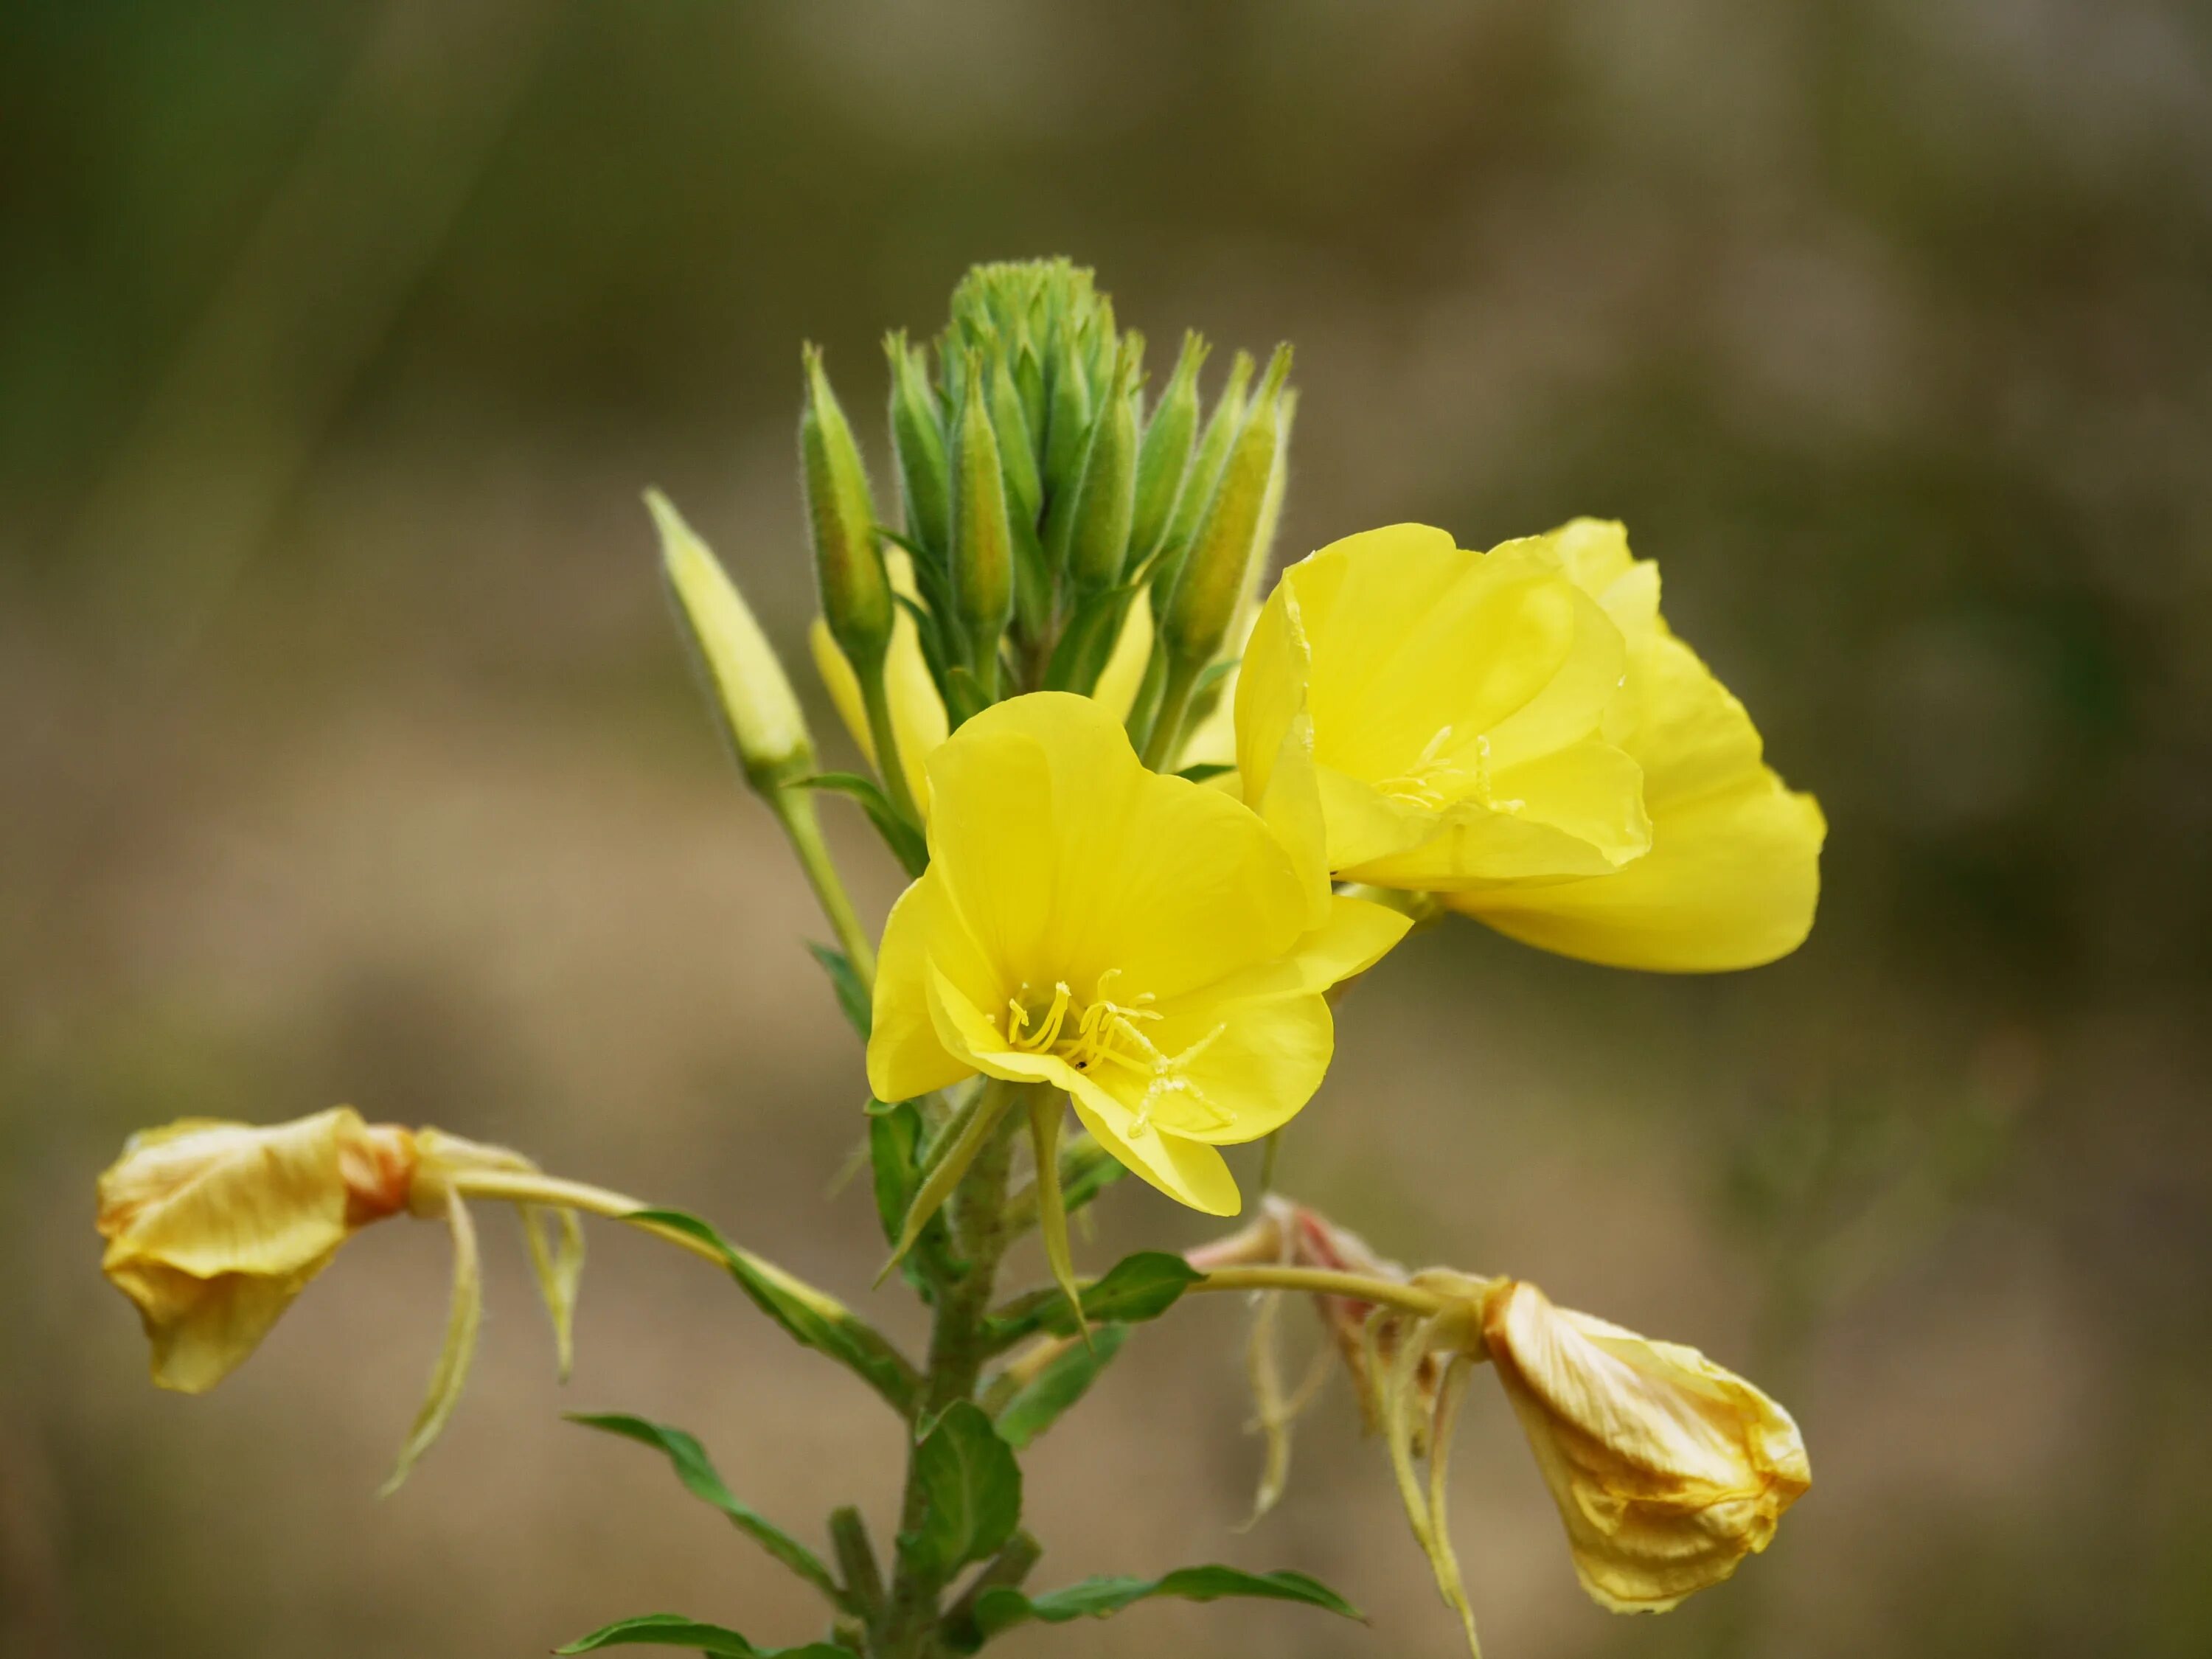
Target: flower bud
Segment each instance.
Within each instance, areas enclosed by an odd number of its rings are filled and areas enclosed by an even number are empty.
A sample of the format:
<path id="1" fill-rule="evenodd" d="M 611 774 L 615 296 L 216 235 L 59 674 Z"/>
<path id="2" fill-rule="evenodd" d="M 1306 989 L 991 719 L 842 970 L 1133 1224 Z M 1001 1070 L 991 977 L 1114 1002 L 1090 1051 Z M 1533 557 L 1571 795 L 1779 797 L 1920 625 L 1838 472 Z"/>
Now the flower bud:
<path id="1" fill-rule="evenodd" d="M 1784 1409 L 1750 1384 L 1684 1346 L 1653 1341 L 1585 1315 L 1555 1308 L 1534 1285 L 1506 1279 L 1491 1285 L 1482 1302 L 1483 1338 L 1565 1522 L 1579 1577 L 1591 1597 L 1614 1611 L 1662 1610 L 1730 1575 L 1744 1557 L 1767 1547 L 1781 1515 L 1810 1485 L 1809 1466 L 1797 1426 Z"/>
<path id="2" fill-rule="evenodd" d="M 1228 455 L 1228 460 L 1180 570 L 1162 619 L 1162 634 L 1170 657 L 1192 664 L 1211 660 L 1224 637 L 1243 586 L 1277 463 L 1281 428 L 1280 402 L 1291 362 L 1290 349 L 1279 347 Z"/>
<path id="3" fill-rule="evenodd" d="M 1157 602 L 1164 606 L 1218 482 L 1245 415 L 1249 385 L 1255 366 L 1251 356 L 1241 350 L 1235 353 L 1220 397 L 1200 440 L 1164 533 L 1161 556 L 1152 583 Z"/>
<path id="4" fill-rule="evenodd" d="M 966 643 L 968 660 L 988 696 L 994 696 L 999 641 L 1012 610 L 1013 552 L 1000 450 L 987 403 L 988 386 L 977 352 L 967 355 L 963 397 L 956 424 L 953 451 L 954 486 L 951 572 L 954 610 Z"/>
<path id="5" fill-rule="evenodd" d="M 1067 569 L 1078 593 L 1091 593 L 1112 587 L 1120 580 L 1129 544 L 1133 510 L 1138 444 L 1136 416 L 1129 393 L 1141 357 L 1142 340 L 1133 335 L 1121 354 L 1094 422 L 1079 480 L 1073 496 L 1073 523 L 1068 533 Z"/>
<path id="6" fill-rule="evenodd" d="M 645 497 L 660 534 L 664 571 L 680 611 L 684 630 L 711 687 L 726 728 L 750 785 L 764 794 L 815 769 L 815 751 L 799 704 L 781 663 L 744 599 L 713 554 L 660 492 L 650 489 Z"/>
<path id="7" fill-rule="evenodd" d="M 995 358 L 991 367 L 990 411 L 1005 480 L 1009 512 L 1034 531 L 1042 505 L 1042 487 L 1034 436 L 1024 398 L 1003 354 Z"/>
<path id="8" fill-rule="evenodd" d="M 1194 331 L 1186 333 L 1179 358 L 1145 429 L 1139 455 L 1130 542 L 1132 563 L 1139 564 L 1152 556 L 1161 544 L 1190 466 L 1198 424 L 1197 376 L 1210 348 Z"/>
<path id="9" fill-rule="evenodd" d="M 368 1125 L 350 1108 L 338 1108 L 270 1128 L 210 1120 L 186 1120 L 135 1135 L 98 1182 L 97 1230 L 107 1240 L 101 1270 L 137 1307 L 151 1346 L 153 1380 L 165 1389 L 197 1395 L 212 1387 L 250 1355 L 280 1316 L 354 1231 L 406 1208 L 416 1158 L 414 1139 L 404 1128 Z"/>
<path id="10" fill-rule="evenodd" d="M 1060 504 L 1073 494 L 1087 442 L 1092 411 L 1091 389 L 1085 364 L 1088 350 L 1081 342 L 1069 341 L 1057 355 L 1048 394 L 1042 479 L 1048 510 L 1044 546 L 1055 570 L 1064 568 L 1071 518 Z"/>
<path id="11" fill-rule="evenodd" d="M 799 429 L 802 467 L 823 614 L 841 648 L 865 678 L 879 665 L 890 638 L 896 610 L 874 527 L 876 520 L 866 473 L 850 428 L 824 373 L 820 349 L 809 346 L 804 356 L 808 392 Z"/>
<path id="12" fill-rule="evenodd" d="M 887 336 L 884 343 L 892 376 L 890 407 L 890 423 L 902 494 L 907 535 L 931 558 L 942 563 L 950 544 L 951 488 L 947 449 L 942 418 L 921 349 L 909 347 L 902 331 Z"/>

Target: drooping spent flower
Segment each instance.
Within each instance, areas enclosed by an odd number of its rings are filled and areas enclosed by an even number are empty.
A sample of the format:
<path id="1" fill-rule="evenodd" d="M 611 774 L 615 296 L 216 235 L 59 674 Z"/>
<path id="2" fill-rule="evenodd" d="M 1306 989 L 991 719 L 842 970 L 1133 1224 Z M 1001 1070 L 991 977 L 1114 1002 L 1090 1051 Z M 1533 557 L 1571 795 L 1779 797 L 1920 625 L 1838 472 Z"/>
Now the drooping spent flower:
<path id="1" fill-rule="evenodd" d="M 1088 1130 L 1121 1161 L 1170 1196 L 1208 1213 L 1234 1213 L 1240 1198 L 1218 1147 L 1263 1137 L 1297 1113 L 1319 1085 L 1334 1045 L 1326 988 L 1371 964 L 1404 933 L 1406 919 L 1378 905 L 1330 895 L 1314 857 L 1299 855 L 1258 815 L 1222 793 L 1145 769 L 1116 719 L 1091 698 L 1041 692 L 1006 701 L 970 720 L 931 758 L 930 866 L 895 905 L 884 934 L 867 1063 L 877 1097 L 905 1100 L 980 1074 L 1066 1091 Z"/>

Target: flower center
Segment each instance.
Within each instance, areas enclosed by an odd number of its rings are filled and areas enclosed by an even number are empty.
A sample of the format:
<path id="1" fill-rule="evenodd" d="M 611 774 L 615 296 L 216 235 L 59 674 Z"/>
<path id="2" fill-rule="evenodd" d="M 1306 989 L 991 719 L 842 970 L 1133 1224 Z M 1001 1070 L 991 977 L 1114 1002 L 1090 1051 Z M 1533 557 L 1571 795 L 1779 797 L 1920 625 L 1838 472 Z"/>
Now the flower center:
<path id="1" fill-rule="evenodd" d="M 1486 734 L 1477 734 L 1468 763 L 1443 752 L 1452 741 L 1454 728 L 1447 723 L 1431 736 L 1412 766 L 1400 774 L 1376 781 L 1374 787 L 1383 795 L 1429 811 L 1439 811 L 1455 801 L 1476 795 L 1496 810 L 1510 813 L 1522 810 L 1526 803 L 1517 799 L 1499 801 L 1490 799 L 1489 739 Z"/>
<path id="2" fill-rule="evenodd" d="M 1066 981 L 1055 981 L 1050 1001 L 1039 1008 L 1027 981 L 1008 1004 L 1005 1040 L 1017 1052 L 1053 1054 L 1079 1072 L 1092 1077 L 1115 1071 L 1143 1079 L 1146 1090 L 1138 1104 L 1133 1128 L 1140 1133 L 1149 1127 L 1154 1105 L 1170 1097 L 1187 1101 L 1203 1114 L 1208 1127 L 1224 1127 L 1233 1115 L 1212 1102 L 1187 1074 L 1187 1069 L 1226 1029 L 1218 1024 L 1194 1043 L 1171 1054 L 1160 1048 L 1142 1028 L 1163 1018 L 1148 991 L 1123 1004 L 1108 995 L 1109 985 L 1122 970 L 1111 968 L 1100 975 L 1089 1001 L 1079 1002 Z"/>

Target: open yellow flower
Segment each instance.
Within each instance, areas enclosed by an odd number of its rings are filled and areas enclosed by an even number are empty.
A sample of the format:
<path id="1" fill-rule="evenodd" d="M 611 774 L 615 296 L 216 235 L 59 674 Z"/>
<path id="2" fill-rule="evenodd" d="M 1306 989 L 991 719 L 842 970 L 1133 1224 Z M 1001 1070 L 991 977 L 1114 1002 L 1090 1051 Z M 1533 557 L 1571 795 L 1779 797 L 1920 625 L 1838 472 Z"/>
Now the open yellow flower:
<path id="1" fill-rule="evenodd" d="M 1579 519 L 1547 538 L 1577 585 L 1600 603 L 1627 641 L 1626 682 L 1607 717 L 1606 732 L 1640 766 L 1652 831 L 1649 854 L 1603 879 L 1458 891 L 1444 902 L 1532 945 L 1610 965 L 1667 971 L 1704 971 L 1754 967 L 1790 953 L 1808 936 L 1817 905 L 1825 820 L 1813 796 L 1790 791 L 1764 761 L 1761 738 L 1746 710 L 1660 616 L 1657 564 L 1634 559 L 1620 524 Z"/>
<path id="2" fill-rule="evenodd" d="M 1115 714 L 1093 699 L 1042 692 L 1004 702 L 974 717 L 931 757 L 930 866 L 895 905 L 884 934 L 867 1060 L 872 1090 L 882 1100 L 908 1099 L 977 1074 L 1066 1090 L 1086 1127 L 1115 1158 L 1173 1198 L 1209 1213 L 1234 1213 L 1239 1194 L 1217 1146 L 1263 1137 L 1295 1115 L 1318 1086 L 1334 1049 L 1326 988 L 1372 964 L 1404 933 L 1406 919 L 1378 906 L 1329 894 L 1315 853 L 1301 857 L 1256 813 L 1224 793 L 1144 769 Z"/>
<path id="3" fill-rule="evenodd" d="M 1783 1512 L 1810 1486 L 1809 1466 L 1798 1428 L 1785 1410 L 1751 1384 L 1685 1346 L 1650 1340 L 1592 1316 L 1554 1307 L 1533 1285 L 1504 1279 L 1490 1287 L 1483 1300 L 1484 1344 L 1528 1435 L 1565 1523 L 1580 1581 L 1595 1600 L 1616 1611 L 1661 1611 L 1730 1576 L 1744 1557 L 1766 1548 Z"/>
<path id="4" fill-rule="evenodd" d="M 161 1387 L 194 1395 L 211 1388 L 251 1353 L 288 1306 L 356 1230 L 405 1208 L 416 1158 L 413 1135 L 393 1126 L 369 1126 L 349 1108 L 337 1108 L 293 1122 L 267 1127 L 190 1119 L 135 1135 L 99 1182 L 97 1227 L 107 1242 L 102 1272 L 137 1305 L 151 1345 L 154 1380 Z"/>
<path id="5" fill-rule="evenodd" d="M 1626 647 L 1618 628 L 1540 539 L 1507 543 L 1486 554 L 1460 550 L 1443 531 L 1407 524 L 1365 532 L 1333 544 L 1287 569 L 1262 609 L 1241 663 L 1237 695 L 1237 759 L 1247 799 L 1261 802 L 1274 786 L 1284 734 L 1302 714 L 1312 721 L 1312 751 L 1331 870 L 1347 879 L 1422 891 L 1610 873 L 1644 854 L 1650 842 L 1638 764 L 1599 731 L 1626 670 Z"/>
<path id="6" fill-rule="evenodd" d="M 1633 559 L 1620 525 L 1579 520 L 1553 532 L 1475 554 L 1455 549 L 1445 532 L 1408 525 L 1347 538 L 1291 568 L 1264 609 L 1241 668 L 1237 714 L 1239 767 L 1247 799 L 1261 801 L 1277 787 L 1281 732 L 1301 714 L 1308 718 L 1332 870 L 1348 879 L 1437 895 L 1445 904 L 1533 945 L 1607 964 L 1674 972 L 1758 966 L 1794 950 L 1811 927 L 1826 823 L 1811 796 L 1789 792 L 1765 761 L 1749 715 L 1659 616 L 1656 566 Z"/>

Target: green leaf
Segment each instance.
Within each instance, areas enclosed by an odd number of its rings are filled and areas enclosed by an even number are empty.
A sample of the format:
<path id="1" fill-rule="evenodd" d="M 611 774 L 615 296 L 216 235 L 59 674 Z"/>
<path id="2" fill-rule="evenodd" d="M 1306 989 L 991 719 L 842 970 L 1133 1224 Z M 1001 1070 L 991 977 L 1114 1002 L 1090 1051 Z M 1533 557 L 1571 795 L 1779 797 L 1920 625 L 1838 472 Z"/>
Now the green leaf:
<path id="1" fill-rule="evenodd" d="M 793 781 L 787 787 L 829 791 L 846 795 L 859 804 L 910 877 L 918 877 L 928 867 L 928 852 L 922 832 L 900 816 L 876 781 L 857 774 L 835 771 L 811 775 Z"/>
<path id="2" fill-rule="evenodd" d="M 1025 1449 L 1082 1396 L 1127 1340 L 1130 1328 L 1121 1323 L 1094 1327 L 1088 1347 L 1079 1343 L 1055 1356 L 1008 1399 L 994 1419 L 1000 1436 L 1017 1451 Z"/>
<path id="3" fill-rule="evenodd" d="M 850 1611 L 847 1600 L 826 1565 L 812 1552 L 732 1494 L 696 1438 L 686 1431 L 624 1413 L 569 1413 L 568 1420 L 659 1449 L 668 1457 L 681 1483 L 692 1495 L 722 1512 L 738 1528 L 758 1542 L 768 1553 L 822 1592 L 837 1607 Z"/>
<path id="4" fill-rule="evenodd" d="M 972 1630 L 947 1632 L 947 1643 L 958 1651 L 970 1653 L 997 1635 L 1025 1622 L 1066 1623 L 1082 1617 L 1104 1618 L 1140 1600 L 1165 1597 L 1201 1601 L 1233 1597 L 1291 1601 L 1313 1606 L 1358 1620 L 1364 1617 L 1340 1595 L 1306 1575 L 1285 1571 L 1258 1575 L 1218 1564 L 1180 1570 L 1152 1581 L 1118 1576 L 1095 1577 L 1067 1588 L 1033 1598 L 1012 1587 L 993 1588 L 976 1599 Z"/>
<path id="5" fill-rule="evenodd" d="M 1235 764 L 1228 763 L 1200 763 L 1181 769 L 1175 775 L 1194 782 L 1204 782 L 1212 778 L 1236 770 Z"/>
<path id="6" fill-rule="evenodd" d="M 558 1656 L 577 1655 L 624 1645 L 656 1645 L 689 1648 L 717 1659 L 851 1659 L 847 1651 L 830 1643 L 814 1643 L 794 1648 L 760 1649 L 736 1632 L 676 1614 L 653 1613 L 617 1621 L 556 1650 Z"/>
<path id="7" fill-rule="evenodd" d="M 1083 1316 L 1094 1323 L 1133 1323 L 1154 1319 L 1171 1307 L 1188 1285 L 1204 1277 L 1178 1255 L 1164 1252 L 1140 1252 L 1121 1260 L 1103 1277 L 1083 1287 L 1080 1302 Z M 1077 1333 L 1076 1313 L 1056 1286 L 1018 1298 L 987 1321 L 986 1335 L 990 1343 L 1001 1347 L 1041 1329 L 1065 1336 Z"/>
<path id="8" fill-rule="evenodd" d="M 867 1382 L 902 1415 L 910 1415 L 921 1381 L 913 1368 L 884 1337 L 836 1300 L 760 1258 L 730 1243 L 710 1224 L 681 1211 L 653 1208 L 635 1212 L 621 1218 L 629 1223 L 675 1231 L 715 1248 L 745 1293 L 797 1340 L 839 1361 Z"/>
<path id="9" fill-rule="evenodd" d="M 885 1243 L 895 1246 L 915 1193 L 920 1184 L 923 1129 L 921 1112 L 913 1102 L 872 1104 L 869 1114 L 869 1152 L 877 1211 Z M 931 1273 L 945 1265 L 947 1246 L 946 1228 L 942 1216 L 932 1217 L 899 1266 L 902 1277 L 927 1297 L 933 1290 Z"/>
<path id="10" fill-rule="evenodd" d="M 964 1400 L 954 1402 L 933 1423 L 914 1452 L 915 1478 L 926 1499 L 919 1529 L 901 1538 L 902 1547 L 915 1565 L 939 1579 L 949 1577 L 966 1564 L 988 1557 L 1007 1542 L 1019 1521 L 1023 1479 L 1012 1451 L 977 1405 Z"/>
<path id="11" fill-rule="evenodd" d="M 842 1011 L 865 1042 L 871 1036 L 872 1012 L 871 994 L 843 951 L 810 940 L 806 946 L 827 974 Z"/>

